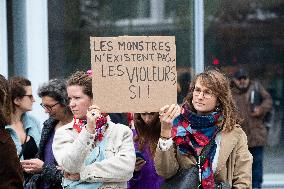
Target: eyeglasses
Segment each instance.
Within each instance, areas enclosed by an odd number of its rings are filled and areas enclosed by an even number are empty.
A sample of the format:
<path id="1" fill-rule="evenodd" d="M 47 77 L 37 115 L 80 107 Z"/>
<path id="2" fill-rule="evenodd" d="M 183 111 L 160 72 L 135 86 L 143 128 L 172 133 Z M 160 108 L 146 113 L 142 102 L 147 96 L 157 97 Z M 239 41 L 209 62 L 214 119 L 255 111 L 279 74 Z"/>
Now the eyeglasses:
<path id="1" fill-rule="evenodd" d="M 49 111 L 52 111 L 52 108 L 56 106 L 56 105 L 60 103 L 58 102 L 53 105 L 51 106 L 46 105 L 42 103 L 39 104 L 45 109 Z"/>
<path id="2" fill-rule="evenodd" d="M 31 99 L 35 98 L 32 96 L 34 95 L 24 95 L 22 96 L 26 96 L 30 98 Z"/>
<path id="3" fill-rule="evenodd" d="M 193 92 L 194 97 L 195 96 L 199 96 L 202 92 L 203 95 L 202 96 L 207 99 L 209 99 L 213 97 L 214 95 L 212 91 L 211 90 L 207 90 L 201 91 L 201 89 L 197 88 L 195 88 Z"/>

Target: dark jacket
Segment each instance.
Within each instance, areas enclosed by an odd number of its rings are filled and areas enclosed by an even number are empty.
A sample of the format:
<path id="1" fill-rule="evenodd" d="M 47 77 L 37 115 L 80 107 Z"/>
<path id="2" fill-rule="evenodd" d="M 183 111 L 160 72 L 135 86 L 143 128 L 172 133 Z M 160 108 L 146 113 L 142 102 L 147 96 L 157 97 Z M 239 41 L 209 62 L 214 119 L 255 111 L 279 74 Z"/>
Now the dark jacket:
<path id="1" fill-rule="evenodd" d="M 2 127 L 0 127 L 0 189 L 22 189 L 23 187 L 23 174 L 20 162 L 18 157 L 17 154 L 15 145 L 11 137 L 7 131 Z"/>
<path id="2" fill-rule="evenodd" d="M 264 125 L 263 122 L 264 117 L 267 112 L 271 110 L 272 106 L 272 100 L 270 95 L 264 88 L 260 83 L 257 83 L 251 80 L 247 90 L 243 91 L 239 90 L 234 84 L 232 89 L 234 98 L 241 117 L 243 121 L 241 125 L 247 136 L 248 142 L 248 146 L 251 147 L 263 146 L 266 144 L 267 140 L 267 130 Z M 253 89 L 254 91 L 257 85 L 257 89 L 261 95 L 262 99 L 262 100 L 259 106 L 261 110 L 261 114 L 259 117 L 255 117 L 251 116 L 252 111 L 252 107 L 250 101 L 250 95 Z"/>
<path id="3" fill-rule="evenodd" d="M 60 189 L 62 188 L 61 183 L 63 175 L 62 171 L 59 170 L 55 167 L 58 165 L 56 161 L 54 161 L 54 162 L 50 164 L 44 163 L 42 172 L 40 174 L 41 186 L 45 180 L 47 183 L 51 183 L 52 185 L 51 187 L 54 189 Z M 54 118 L 50 118 L 44 122 L 42 131 L 41 138 L 39 145 L 39 150 L 37 156 L 37 158 L 42 159 L 40 160 L 44 161 L 44 152 L 46 144 L 49 138 L 54 130 L 55 127 L 58 122 L 59 121 L 52 119 Z"/>

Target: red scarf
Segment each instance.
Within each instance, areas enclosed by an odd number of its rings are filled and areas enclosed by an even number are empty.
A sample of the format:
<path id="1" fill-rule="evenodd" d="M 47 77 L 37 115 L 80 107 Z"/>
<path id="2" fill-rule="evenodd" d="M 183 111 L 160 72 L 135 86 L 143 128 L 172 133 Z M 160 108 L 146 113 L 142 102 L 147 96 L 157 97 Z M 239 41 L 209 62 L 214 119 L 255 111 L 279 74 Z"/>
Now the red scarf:
<path id="1" fill-rule="evenodd" d="M 83 127 L 87 124 L 87 120 L 85 119 L 77 119 L 75 116 L 73 117 L 74 121 L 73 128 L 79 133 L 80 133 Z"/>
<path id="2" fill-rule="evenodd" d="M 107 121 L 107 117 L 108 115 L 104 113 L 96 120 L 96 134 L 97 134 L 95 139 L 98 139 L 100 142 L 103 138 L 103 134 L 104 134 L 102 127 L 105 126 L 107 127 L 108 125 Z M 74 117 L 74 121 L 73 128 L 79 133 L 80 133 L 83 127 L 87 124 L 87 120 L 85 119 L 76 119 L 75 115 Z"/>

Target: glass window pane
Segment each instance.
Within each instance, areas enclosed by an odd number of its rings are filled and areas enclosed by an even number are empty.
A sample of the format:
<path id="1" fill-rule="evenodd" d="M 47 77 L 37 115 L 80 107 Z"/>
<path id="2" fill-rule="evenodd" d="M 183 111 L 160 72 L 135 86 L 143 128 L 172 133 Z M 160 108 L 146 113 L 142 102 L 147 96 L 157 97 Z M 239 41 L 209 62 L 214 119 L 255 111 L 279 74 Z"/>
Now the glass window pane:
<path id="1" fill-rule="evenodd" d="M 234 1 L 220 0 L 205 0 L 205 23 L 204 27 L 205 33 L 205 62 L 206 66 L 211 66 L 220 68 L 230 75 L 239 67 L 245 67 L 250 73 L 251 78 L 259 81 L 266 87 L 273 97 L 274 107 L 277 109 L 279 121 L 283 119 L 283 97 L 284 82 L 283 78 L 284 68 L 284 37 L 283 32 L 284 0 L 278 0 L 269 1 L 261 0 L 257 1 L 251 0 L 238 0 Z M 283 166 L 278 166 L 280 165 L 277 159 L 284 159 L 283 139 L 284 135 L 283 129 L 275 128 L 278 130 L 272 138 L 277 144 L 272 148 L 270 147 L 266 148 L 265 157 L 265 165 L 264 169 L 265 173 L 283 173 Z"/>
<path id="2" fill-rule="evenodd" d="M 123 1 L 99 0 L 86 0 L 60 1 L 53 0 L 48 1 L 49 21 L 49 51 L 50 73 L 50 78 L 59 77 L 66 77 L 76 70 L 85 70 L 90 69 L 90 47 L 89 36 L 102 36 L 139 35 L 144 36 L 159 35 L 163 36 L 167 35 L 176 37 L 176 48 L 177 64 L 178 70 L 187 71 L 191 70 L 193 55 L 193 29 L 192 24 L 193 16 L 193 2 L 189 0 L 176 1 L 172 2 L 168 0 L 127 0 Z"/>

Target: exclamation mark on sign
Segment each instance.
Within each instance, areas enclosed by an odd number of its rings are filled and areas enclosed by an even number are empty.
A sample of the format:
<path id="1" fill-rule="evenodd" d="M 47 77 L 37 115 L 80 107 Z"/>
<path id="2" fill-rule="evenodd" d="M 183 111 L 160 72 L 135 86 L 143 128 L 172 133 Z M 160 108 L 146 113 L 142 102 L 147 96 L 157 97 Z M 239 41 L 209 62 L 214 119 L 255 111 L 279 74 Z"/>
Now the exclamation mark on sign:
<path id="1" fill-rule="evenodd" d="M 149 97 L 149 84 L 147 88 L 148 88 L 148 99 Z"/>

